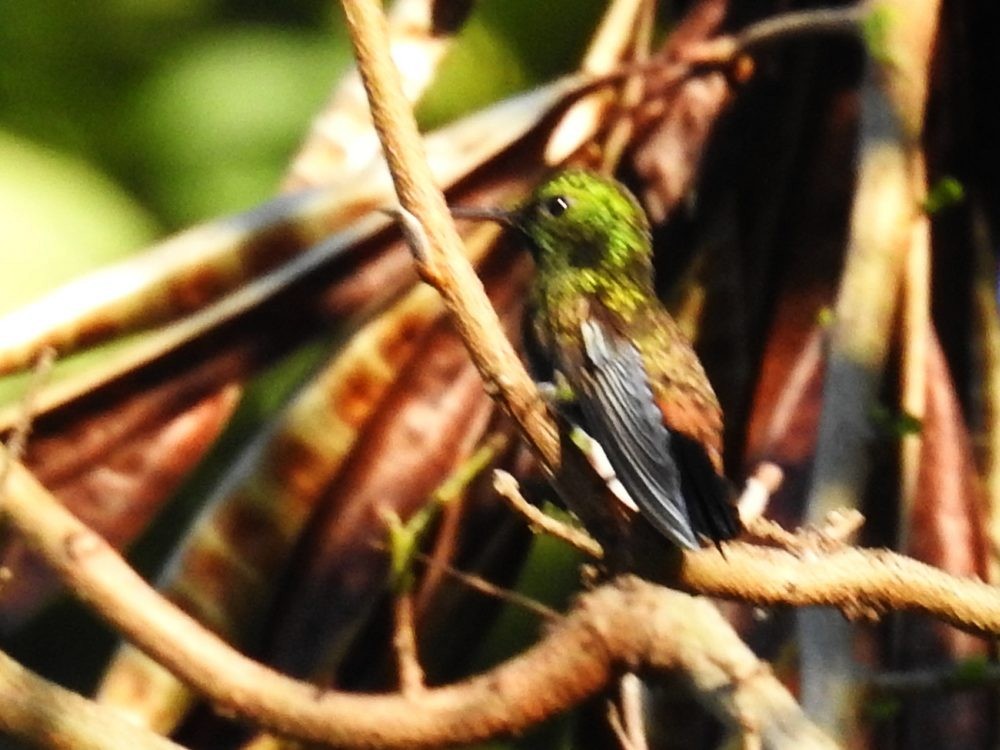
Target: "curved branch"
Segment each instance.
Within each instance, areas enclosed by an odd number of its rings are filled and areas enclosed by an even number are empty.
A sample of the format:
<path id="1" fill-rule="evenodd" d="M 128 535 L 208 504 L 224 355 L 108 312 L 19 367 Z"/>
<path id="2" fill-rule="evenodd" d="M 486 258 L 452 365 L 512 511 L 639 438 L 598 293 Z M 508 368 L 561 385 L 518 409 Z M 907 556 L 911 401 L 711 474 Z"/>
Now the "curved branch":
<path id="1" fill-rule="evenodd" d="M 968 632 L 994 635 L 1000 633 L 1000 589 L 978 580 L 956 577 L 941 570 L 888 550 L 849 548 L 803 556 L 780 550 L 741 543 L 724 545 L 725 558 L 708 550 L 685 554 L 679 577 L 680 585 L 698 593 L 743 601 L 763 606 L 828 606 L 837 608 L 850 619 L 876 619 L 889 611 L 911 611 L 925 613 Z"/>
<path id="2" fill-rule="evenodd" d="M 701 700 L 733 726 L 742 725 L 749 717 L 761 727 L 792 715 L 803 737 L 815 732 L 787 693 L 707 602 L 629 578 L 581 597 L 572 611 L 534 648 L 483 675 L 448 687 L 431 689 L 417 697 L 352 695 L 328 691 L 282 676 L 236 652 L 150 588 L 104 540 L 76 519 L 21 465 L 13 462 L 1 503 L 6 516 L 31 546 L 48 560 L 77 597 L 87 603 L 111 625 L 224 710 L 286 735 L 350 747 L 420 747 L 469 742 L 520 731 L 571 707 L 606 686 L 621 670 L 682 669 L 693 681 Z M 926 612 L 967 630 L 1000 634 L 1000 590 L 978 581 L 960 579 L 890 552 L 847 549 L 806 559 L 781 551 L 738 543 L 725 546 L 725 558 L 713 549 L 685 553 L 679 580 L 692 590 L 767 605 L 830 605 L 856 616 L 874 616 L 891 608 Z"/>
<path id="3" fill-rule="evenodd" d="M 26 741 L 33 747 L 44 747 L 53 750 L 96 750 L 112 747 L 129 748 L 133 750 L 183 750 L 179 745 L 127 721 L 117 712 L 97 704 L 38 676 L 0 650 L 0 733 Z"/>
<path id="4" fill-rule="evenodd" d="M 103 539 L 70 514 L 21 464 L 12 463 L 0 506 L 14 527 L 55 569 L 77 597 L 92 607 L 104 620 L 224 711 L 285 735 L 350 748 L 416 748 L 468 743 L 524 730 L 575 705 L 604 688 L 620 673 L 640 669 L 681 670 L 694 682 L 696 691 L 708 708 L 734 729 L 751 723 L 766 735 L 770 726 L 778 737 L 794 737 L 795 747 L 825 747 L 829 745 L 803 715 L 788 692 L 742 642 L 709 602 L 627 577 L 581 597 L 574 608 L 534 648 L 482 675 L 450 686 L 425 690 L 416 695 L 362 695 L 323 690 L 277 673 L 237 652 L 154 591 Z M 742 548 L 733 548 L 728 566 L 739 567 Z M 713 549 L 692 557 L 722 559 Z"/>

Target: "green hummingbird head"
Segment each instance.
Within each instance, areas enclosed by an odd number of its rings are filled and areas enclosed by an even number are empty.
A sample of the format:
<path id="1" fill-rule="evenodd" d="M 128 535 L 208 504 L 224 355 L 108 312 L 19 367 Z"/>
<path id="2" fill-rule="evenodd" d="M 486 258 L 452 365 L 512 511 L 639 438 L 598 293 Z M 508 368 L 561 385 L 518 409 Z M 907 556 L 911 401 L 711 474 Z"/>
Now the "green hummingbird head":
<path id="1" fill-rule="evenodd" d="M 615 180 L 587 170 L 567 169 L 556 173 L 536 188 L 514 213 L 512 222 L 527 238 L 540 268 L 590 269 L 605 271 L 641 271 L 647 273 L 651 265 L 651 245 L 649 223 L 643 210 L 631 192 Z"/>

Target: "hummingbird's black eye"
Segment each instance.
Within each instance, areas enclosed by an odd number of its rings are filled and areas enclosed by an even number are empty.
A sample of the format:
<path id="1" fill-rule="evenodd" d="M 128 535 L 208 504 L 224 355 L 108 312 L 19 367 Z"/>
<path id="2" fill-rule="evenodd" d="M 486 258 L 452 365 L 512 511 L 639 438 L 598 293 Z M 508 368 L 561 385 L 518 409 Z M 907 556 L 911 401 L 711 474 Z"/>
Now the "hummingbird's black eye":
<path id="1" fill-rule="evenodd" d="M 543 208 L 551 217 L 558 217 L 565 213 L 570 208 L 570 200 L 563 196 L 555 196 L 544 201 Z"/>

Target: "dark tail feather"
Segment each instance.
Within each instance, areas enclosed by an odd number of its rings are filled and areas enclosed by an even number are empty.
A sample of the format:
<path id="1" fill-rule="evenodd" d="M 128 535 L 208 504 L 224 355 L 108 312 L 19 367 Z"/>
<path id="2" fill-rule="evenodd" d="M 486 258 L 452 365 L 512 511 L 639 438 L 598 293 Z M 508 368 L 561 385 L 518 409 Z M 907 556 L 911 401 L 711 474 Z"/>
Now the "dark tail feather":
<path id="1" fill-rule="evenodd" d="M 672 448 L 678 465 L 681 469 L 681 485 L 687 508 L 695 533 L 710 539 L 718 546 L 720 542 L 737 537 L 742 529 L 733 499 L 732 489 L 728 481 L 717 473 L 701 446 L 684 436 L 672 433 Z"/>

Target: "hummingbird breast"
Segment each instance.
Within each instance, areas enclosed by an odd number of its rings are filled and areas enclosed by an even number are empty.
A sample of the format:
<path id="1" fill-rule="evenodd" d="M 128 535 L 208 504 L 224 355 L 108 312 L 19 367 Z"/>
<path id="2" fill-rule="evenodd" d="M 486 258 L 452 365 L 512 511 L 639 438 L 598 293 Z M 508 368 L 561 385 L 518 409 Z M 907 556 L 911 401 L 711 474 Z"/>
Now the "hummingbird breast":
<path id="1" fill-rule="evenodd" d="M 622 314 L 597 295 L 574 294 L 560 298 L 550 287 L 535 298 L 534 334 L 554 369 L 561 373 L 574 392 L 581 427 L 600 442 L 608 455 L 616 474 L 645 517 L 666 536 L 682 546 L 696 547 L 699 534 L 715 540 L 733 537 L 739 529 L 722 472 L 722 417 L 717 399 L 690 344 L 654 296 L 646 305 L 627 306 Z"/>

